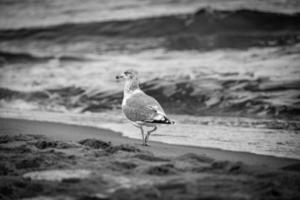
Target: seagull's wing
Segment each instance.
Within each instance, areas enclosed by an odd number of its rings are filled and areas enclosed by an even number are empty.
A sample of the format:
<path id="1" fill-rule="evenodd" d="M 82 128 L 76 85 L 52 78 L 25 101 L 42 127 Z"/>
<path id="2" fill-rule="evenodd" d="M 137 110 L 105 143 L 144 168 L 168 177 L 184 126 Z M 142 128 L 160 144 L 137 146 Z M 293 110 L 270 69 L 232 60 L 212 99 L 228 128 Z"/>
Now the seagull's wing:
<path id="1" fill-rule="evenodd" d="M 165 112 L 164 111 L 160 105 L 155 99 L 150 96 L 149 96 L 142 92 L 134 94 L 127 99 L 125 104 L 121 107 L 124 113 L 128 119 L 135 122 L 139 121 L 149 123 L 161 123 L 170 124 L 171 122 L 166 116 Z"/>

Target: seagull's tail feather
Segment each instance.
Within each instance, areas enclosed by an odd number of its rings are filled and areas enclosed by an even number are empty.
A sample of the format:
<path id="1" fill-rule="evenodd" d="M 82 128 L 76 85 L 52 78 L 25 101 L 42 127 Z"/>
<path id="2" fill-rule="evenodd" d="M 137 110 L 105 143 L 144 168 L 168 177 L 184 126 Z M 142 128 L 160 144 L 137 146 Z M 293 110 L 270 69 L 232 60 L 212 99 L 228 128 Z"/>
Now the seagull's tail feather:
<path id="1" fill-rule="evenodd" d="M 164 116 L 163 118 L 158 120 L 159 119 L 147 120 L 144 122 L 150 123 L 165 124 L 176 124 L 174 123 L 176 122 L 172 121 L 166 117 Z"/>

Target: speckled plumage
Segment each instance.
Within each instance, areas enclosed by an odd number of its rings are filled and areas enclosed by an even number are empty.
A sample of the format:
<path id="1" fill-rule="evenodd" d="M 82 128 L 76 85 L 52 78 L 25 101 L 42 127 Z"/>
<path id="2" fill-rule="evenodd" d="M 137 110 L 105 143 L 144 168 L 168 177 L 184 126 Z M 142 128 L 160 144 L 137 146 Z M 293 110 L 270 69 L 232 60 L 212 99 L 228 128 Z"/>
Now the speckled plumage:
<path id="1" fill-rule="evenodd" d="M 157 129 L 156 124 L 174 124 L 167 117 L 163 109 L 156 99 L 144 93 L 139 87 L 139 81 L 137 75 L 137 71 L 132 71 L 127 71 L 116 77 L 118 79 L 125 79 L 124 94 L 122 105 L 122 110 L 125 115 L 133 124 L 135 126 L 141 130 L 143 145 L 147 145 L 147 142 L 151 133 Z M 148 131 L 146 137 L 144 137 L 144 131 L 143 126 L 154 127 L 154 129 Z"/>
<path id="2" fill-rule="evenodd" d="M 155 120 L 155 118 L 158 114 L 165 115 L 164 111 L 158 102 L 152 97 L 147 95 L 144 92 L 141 91 L 134 93 L 127 98 L 122 106 L 122 109 L 126 117 L 130 120 L 134 122 L 139 121 L 144 122 L 148 121 Z"/>

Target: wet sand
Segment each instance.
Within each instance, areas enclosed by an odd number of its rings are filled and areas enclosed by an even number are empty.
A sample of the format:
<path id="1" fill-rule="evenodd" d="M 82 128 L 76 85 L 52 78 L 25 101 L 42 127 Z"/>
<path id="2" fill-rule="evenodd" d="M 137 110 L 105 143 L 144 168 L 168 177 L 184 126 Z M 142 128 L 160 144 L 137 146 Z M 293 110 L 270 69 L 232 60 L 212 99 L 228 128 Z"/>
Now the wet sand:
<path id="1" fill-rule="evenodd" d="M 54 199 L 295 199 L 300 197 L 300 176 L 299 172 L 300 164 L 299 160 L 260 155 L 242 152 L 235 152 L 216 149 L 172 145 L 150 141 L 150 146 L 146 147 L 140 145 L 141 141 L 123 137 L 118 133 L 107 130 L 88 127 L 45 122 L 10 119 L 0 119 L 0 199 L 22 199 L 26 198 L 33 199 L 45 198 Z"/>

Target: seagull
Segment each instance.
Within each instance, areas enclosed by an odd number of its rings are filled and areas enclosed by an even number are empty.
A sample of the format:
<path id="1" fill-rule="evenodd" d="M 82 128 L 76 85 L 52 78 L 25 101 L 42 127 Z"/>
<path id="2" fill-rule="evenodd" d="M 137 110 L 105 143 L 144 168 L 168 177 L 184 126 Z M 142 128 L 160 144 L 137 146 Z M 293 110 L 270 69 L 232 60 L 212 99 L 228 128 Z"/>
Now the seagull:
<path id="1" fill-rule="evenodd" d="M 122 110 L 125 115 L 132 123 L 136 127 L 140 129 L 142 138 L 142 145 L 147 146 L 148 141 L 151 133 L 157 130 L 157 124 L 174 124 L 174 122 L 169 119 L 166 115 L 163 109 L 156 99 L 146 94 L 140 89 L 139 85 L 138 72 L 134 70 L 127 70 L 120 75 L 116 76 L 116 79 L 121 80 L 125 80 L 124 93 L 122 104 Z M 145 136 L 143 127 L 153 127 Z"/>

